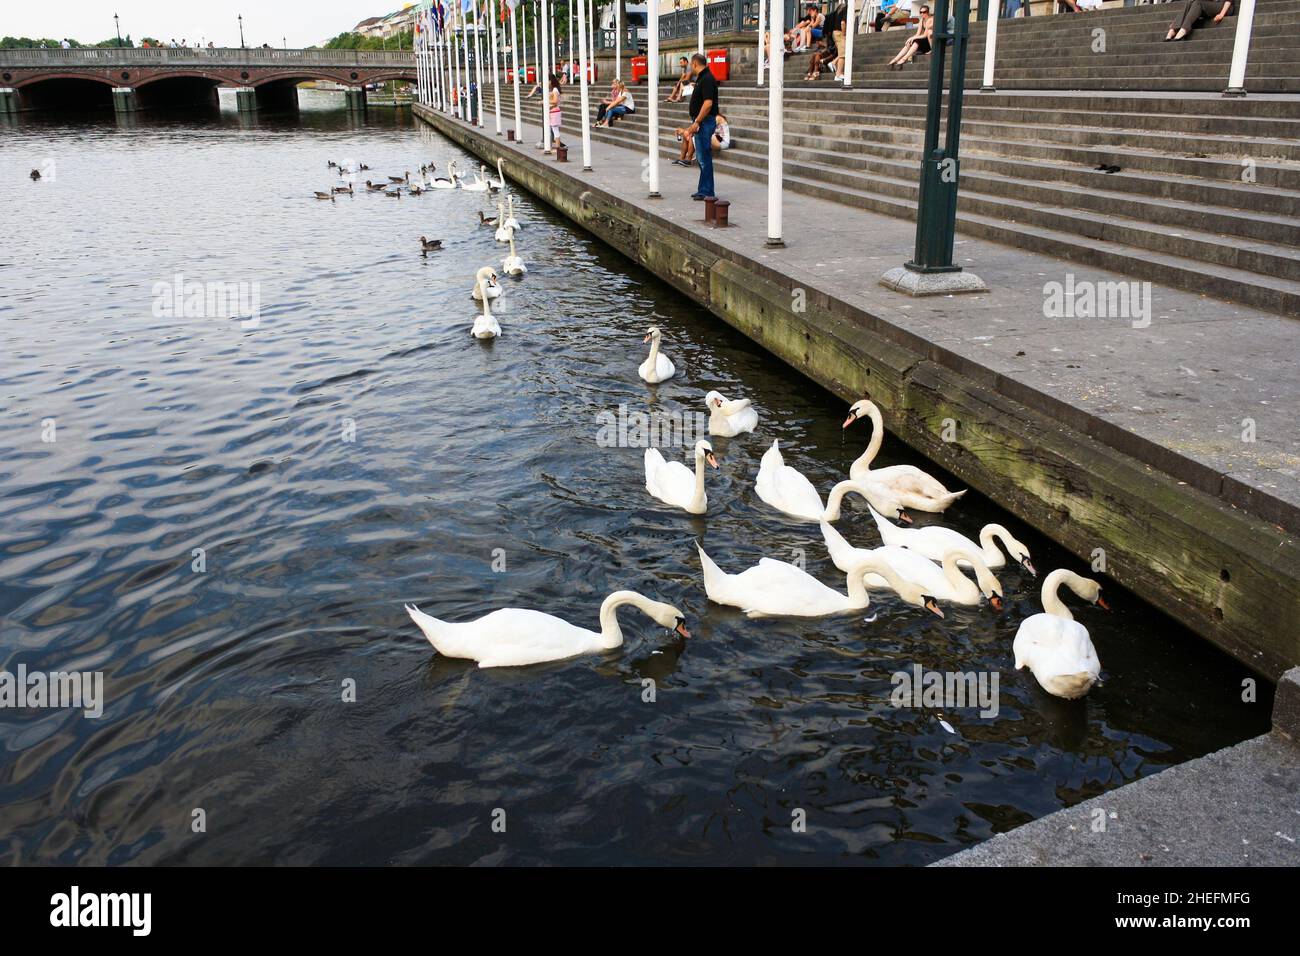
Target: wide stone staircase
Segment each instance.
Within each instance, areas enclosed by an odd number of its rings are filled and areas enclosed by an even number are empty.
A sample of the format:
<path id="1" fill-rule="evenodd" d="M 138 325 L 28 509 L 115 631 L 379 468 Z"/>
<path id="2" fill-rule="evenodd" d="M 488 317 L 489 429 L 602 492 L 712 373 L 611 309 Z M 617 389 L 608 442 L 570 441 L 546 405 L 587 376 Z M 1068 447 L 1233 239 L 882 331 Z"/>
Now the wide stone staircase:
<path id="1" fill-rule="evenodd" d="M 1082 13 L 999 20 L 994 85 L 1000 89 L 1222 92 L 1226 87 L 1238 19 L 1231 15 L 1216 25 L 1204 19 L 1186 41 L 1163 43 L 1167 27 L 1182 2 L 1111 8 Z M 1300 92 L 1300 3 L 1295 0 L 1257 0 L 1245 87 L 1254 92 Z M 854 41 L 853 85 L 881 89 L 922 88 L 927 82 L 930 58 L 922 55 L 899 72 L 886 67 L 914 28 L 897 27 L 883 33 L 859 34 Z M 979 88 L 982 81 L 987 24 L 971 23 L 966 86 Z M 802 53 L 786 60 L 784 75 L 787 83 L 803 85 L 810 57 Z M 751 58 L 732 77 L 752 82 L 755 71 Z M 823 85 L 831 86 L 829 69 L 823 75 Z"/>

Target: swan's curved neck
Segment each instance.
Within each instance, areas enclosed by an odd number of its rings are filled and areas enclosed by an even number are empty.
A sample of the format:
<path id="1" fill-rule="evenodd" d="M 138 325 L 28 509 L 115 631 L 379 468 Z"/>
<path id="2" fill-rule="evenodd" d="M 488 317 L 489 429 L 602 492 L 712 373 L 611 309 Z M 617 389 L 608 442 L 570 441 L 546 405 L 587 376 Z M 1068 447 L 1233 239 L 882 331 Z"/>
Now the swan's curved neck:
<path id="1" fill-rule="evenodd" d="M 1002 556 L 998 546 L 997 539 L 1001 540 L 1002 545 L 1010 556 L 1011 552 L 1008 542 L 1011 537 L 1010 533 L 1003 525 L 990 523 L 980 531 L 979 541 L 986 561 L 996 561 Z"/>
<path id="2" fill-rule="evenodd" d="M 851 466 L 851 470 L 869 470 L 871 464 L 882 446 L 884 428 L 881 413 L 875 405 L 871 404 L 868 409 L 868 413 L 872 427 L 872 433 L 867 448 Z"/>
<path id="3" fill-rule="evenodd" d="M 705 485 L 705 473 L 706 453 L 701 449 L 696 449 L 695 454 L 695 489 L 691 504 L 695 507 L 702 508 L 706 504 Z"/>
<path id="4" fill-rule="evenodd" d="M 649 364 L 652 369 L 656 366 L 660 346 L 661 336 L 657 334 L 652 336 L 651 345 L 649 356 Z"/>
<path id="5" fill-rule="evenodd" d="M 611 593 L 602 603 L 599 616 L 601 628 L 600 634 L 603 647 L 614 648 L 621 646 L 623 642 L 623 635 L 617 619 L 617 608 L 627 604 L 632 604 L 649 614 L 650 601 L 635 591 L 623 590 Z"/>
<path id="6" fill-rule="evenodd" d="M 513 230 L 508 230 L 509 233 L 508 238 L 511 258 L 517 258 L 516 251 L 515 242 L 513 238 Z"/>
<path id="7" fill-rule="evenodd" d="M 1041 594 L 1042 605 L 1046 613 L 1069 620 L 1073 620 L 1073 616 L 1067 605 L 1062 602 L 1058 595 L 1059 586 L 1064 583 L 1072 584 L 1072 580 L 1078 576 L 1067 569 L 1057 569 L 1049 574 L 1042 585 Z"/>
<path id="8" fill-rule="evenodd" d="M 964 557 L 971 561 L 980 560 L 979 556 L 971 553 L 951 550 L 943 555 L 942 566 L 945 577 L 954 590 L 964 599 L 969 599 L 973 592 L 976 597 L 979 593 L 979 587 L 966 576 L 958 565 L 958 561 Z"/>
<path id="9" fill-rule="evenodd" d="M 872 554 L 856 562 L 848 574 L 848 588 L 850 599 L 861 602 L 856 606 L 867 607 L 869 603 L 869 596 L 865 586 L 864 575 L 873 572 L 883 577 L 891 589 L 900 594 L 906 585 L 889 563 Z"/>

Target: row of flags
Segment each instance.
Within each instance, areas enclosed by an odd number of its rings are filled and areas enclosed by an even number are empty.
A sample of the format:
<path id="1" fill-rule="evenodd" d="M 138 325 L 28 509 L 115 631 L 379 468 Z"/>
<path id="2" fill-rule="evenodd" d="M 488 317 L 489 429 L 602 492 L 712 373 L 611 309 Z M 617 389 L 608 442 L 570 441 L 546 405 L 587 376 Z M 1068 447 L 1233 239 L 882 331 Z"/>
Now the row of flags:
<path id="1" fill-rule="evenodd" d="M 423 47 L 431 38 L 445 34 L 448 28 L 448 19 L 452 19 L 452 30 L 456 29 L 455 25 L 457 0 L 448 0 L 447 4 L 439 0 L 422 0 L 417 9 L 415 20 L 416 45 Z M 497 0 L 499 22 L 505 23 L 509 14 L 517 8 L 521 0 Z M 475 10 L 475 0 L 459 0 L 461 23 L 465 22 L 466 15 Z M 484 18 L 488 16 L 491 0 L 482 0 L 481 6 L 476 15 Z"/>

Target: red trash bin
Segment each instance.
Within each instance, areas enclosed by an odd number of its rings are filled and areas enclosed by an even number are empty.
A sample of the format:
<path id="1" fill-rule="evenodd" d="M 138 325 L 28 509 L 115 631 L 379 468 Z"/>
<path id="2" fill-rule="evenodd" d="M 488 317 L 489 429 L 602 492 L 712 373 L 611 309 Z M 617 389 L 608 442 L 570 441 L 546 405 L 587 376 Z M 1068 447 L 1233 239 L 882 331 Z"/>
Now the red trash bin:
<path id="1" fill-rule="evenodd" d="M 643 56 L 634 56 L 631 60 L 631 72 L 632 80 L 633 84 L 645 81 L 648 75 L 647 62 L 647 57 Z"/>
<path id="2" fill-rule="evenodd" d="M 727 81 L 729 77 L 728 49 L 716 49 L 707 51 L 708 64 L 711 72 L 718 81 Z"/>
<path id="3" fill-rule="evenodd" d="M 531 84 L 536 83 L 537 72 L 535 66 L 528 66 L 526 72 L 524 82 Z"/>

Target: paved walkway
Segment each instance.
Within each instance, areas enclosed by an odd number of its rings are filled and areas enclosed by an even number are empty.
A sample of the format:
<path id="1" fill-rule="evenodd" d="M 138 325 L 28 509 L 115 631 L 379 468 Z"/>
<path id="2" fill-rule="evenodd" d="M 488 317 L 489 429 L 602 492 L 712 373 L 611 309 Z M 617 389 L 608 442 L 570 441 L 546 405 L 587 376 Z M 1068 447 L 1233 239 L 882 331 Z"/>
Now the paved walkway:
<path id="1" fill-rule="evenodd" d="M 933 864 L 937 866 L 1300 866 L 1300 749 L 1274 732 L 1166 770 L 1029 823 Z"/>
<path id="2" fill-rule="evenodd" d="M 1060 403 L 1051 413 L 1084 432 L 1104 435 L 1106 443 L 1279 526 L 1300 530 L 1300 322 L 1160 285 L 1150 285 L 1150 312 L 1137 318 L 1053 317 L 1046 308 L 1052 282 L 1082 290 L 1088 284 L 1132 281 L 1124 276 L 958 234 L 955 261 L 988 282 L 989 294 L 914 300 L 877 285 L 880 274 L 912 257 L 914 223 L 812 198 L 788 195 L 783 207 L 785 248 L 766 248 L 766 184 L 727 174 L 725 157 L 716 166 L 718 196 L 730 200 L 732 229 L 715 230 L 700 224 L 711 240 L 847 300 L 909 334 L 1006 377 L 1007 394 L 1022 384 Z M 578 111 L 575 95 L 566 109 L 567 174 L 605 189 L 650 212 L 686 224 L 702 219 L 702 205 L 691 200 L 698 172 L 660 161 L 662 199 L 648 199 L 644 173 L 645 143 L 629 148 L 592 142 L 592 172 L 582 172 L 580 131 L 572 125 Z M 523 145 L 501 145 L 552 162 L 532 145 L 539 137 L 536 99 L 525 103 Z M 503 102 L 502 127 L 512 127 L 512 102 Z M 495 130 L 491 108 L 485 110 L 487 132 Z"/>

